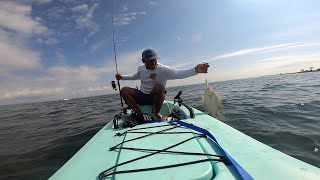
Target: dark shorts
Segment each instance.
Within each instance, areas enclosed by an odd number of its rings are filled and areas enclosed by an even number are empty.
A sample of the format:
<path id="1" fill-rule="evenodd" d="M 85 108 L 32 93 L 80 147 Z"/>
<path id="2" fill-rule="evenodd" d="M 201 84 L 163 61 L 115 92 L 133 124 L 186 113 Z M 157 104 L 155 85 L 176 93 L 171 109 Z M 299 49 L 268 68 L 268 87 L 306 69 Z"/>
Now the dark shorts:
<path id="1" fill-rule="evenodd" d="M 152 93 L 148 94 L 144 94 L 144 93 L 137 89 L 135 89 L 135 95 L 134 97 L 138 105 L 142 106 L 145 105 L 150 105 L 154 104 L 153 99 L 153 95 Z"/>

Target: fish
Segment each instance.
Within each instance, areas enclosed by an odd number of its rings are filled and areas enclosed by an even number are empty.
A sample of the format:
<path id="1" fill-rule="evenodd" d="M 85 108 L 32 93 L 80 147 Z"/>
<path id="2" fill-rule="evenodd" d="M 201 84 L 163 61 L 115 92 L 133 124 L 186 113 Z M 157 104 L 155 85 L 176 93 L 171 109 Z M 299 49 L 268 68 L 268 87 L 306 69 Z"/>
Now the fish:
<path id="1" fill-rule="evenodd" d="M 216 118 L 218 116 L 222 102 L 222 98 L 221 97 L 215 89 L 210 85 L 209 84 L 206 79 L 206 86 L 205 91 L 202 97 L 202 105 L 205 111 L 209 113 L 209 115 L 210 115 Z"/>

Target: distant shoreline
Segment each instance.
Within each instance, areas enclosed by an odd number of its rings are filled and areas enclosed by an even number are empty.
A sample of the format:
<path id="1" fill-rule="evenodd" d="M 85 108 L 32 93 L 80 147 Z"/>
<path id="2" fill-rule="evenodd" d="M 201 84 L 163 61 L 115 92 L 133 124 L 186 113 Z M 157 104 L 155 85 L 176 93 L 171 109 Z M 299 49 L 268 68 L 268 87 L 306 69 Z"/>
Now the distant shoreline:
<path id="1" fill-rule="evenodd" d="M 277 75 L 281 75 L 292 74 L 303 73 L 307 73 L 320 72 L 320 71 L 318 68 L 317 70 L 309 71 L 293 72 L 291 73 L 280 73 Z"/>

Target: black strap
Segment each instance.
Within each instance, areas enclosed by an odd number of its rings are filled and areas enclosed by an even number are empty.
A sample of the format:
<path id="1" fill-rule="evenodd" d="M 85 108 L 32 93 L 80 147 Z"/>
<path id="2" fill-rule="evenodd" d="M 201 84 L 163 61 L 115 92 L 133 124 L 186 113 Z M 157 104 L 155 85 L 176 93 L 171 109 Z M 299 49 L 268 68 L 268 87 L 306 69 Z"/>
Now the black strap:
<path id="1" fill-rule="evenodd" d="M 161 132 L 157 134 L 193 134 L 202 135 L 199 133 L 193 132 L 189 131 L 191 132 L 181 131 L 183 132 Z M 140 133 L 144 134 L 149 133 L 153 133 L 151 132 L 140 131 L 136 132 L 126 132 L 129 133 L 135 133 L 139 134 Z M 115 135 L 118 136 L 118 134 Z"/>
<path id="2" fill-rule="evenodd" d="M 191 152 L 175 151 L 165 150 L 161 150 L 161 152 L 166 153 L 176 154 L 189 155 L 195 155 L 210 156 L 222 158 L 226 157 L 224 156 L 214 154 L 202 153 Z M 136 148 L 126 147 L 122 147 L 120 148 L 114 148 L 117 149 L 124 149 L 131 150 L 142 151 L 153 152 L 160 151 L 156 149 L 152 149 Z"/>
<path id="3" fill-rule="evenodd" d="M 127 140 L 120 143 L 108 149 L 111 151 L 116 147 L 124 143 L 132 141 L 146 137 L 153 135 L 163 133 L 161 132 L 167 131 L 178 127 L 180 126 L 176 126 L 172 127 L 171 125 L 171 128 L 166 129 L 159 131 L 150 133 L 146 135 L 139 137 Z"/>
<path id="4" fill-rule="evenodd" d="M 171 168 L 176 167 L 189 165 L 199 163 L 210 161 L 214 161 L 221 162 L 225 160 L 219 159 L 203 159 L 201 160 L 194 161 L 183 163 L 175 164 L 164 166 L 154 167 L 150 168 L 136 169 L 131 170 L 117 171 L 102 174 L 101 172 L 99 175 L 99 180 L 103 180 L 104 178 L 109 176 L 111 175 L 127 173 L 139 172 L 155 170 Z"/>
<path id="5" fill-rule="evenodd" d="M 146 129 L 150 129 L 160 127 L 171 126 L 172 128 L 172 126 L 177 124 L 173 123 L 171 124 L 161 125 L 157 126 L 153 126 L 140 128 L 130 129 L 122 133 L 116 133 L 115 137 L 116 136 L 121 136 L 129 132 L 137 130 Z M 182 128 L 184 128 L 183 126 Z"/>
<path id="6" fill-rule="evenodd" d="M 108 172 L 113 169 L 120 166 L 136 161 L 153 155 L 160 153 L 166 150 L 170 149 L 186 142 L 197 137 L 198 137 L 200 136 L 196 136 L 192 137 L 178 143 L 163 149 L 164 150 L 157 150 L 156 152 L 146 155 L 140 157 L 127 161 L 121 163 L 113 166 L 108 169 L 104 171 L 99 174 L 99 178 L 102 177 L 106 177 L 106 174 L 110 174 Z"/>
<path id="7" fill-rule="evenodd" d="M 165 132 L 167 131 L 178 127 L 183 128 L 182 126 L 169 123 L 171 124 L 165 125 L 155 126 L 142 128 L 132 129 L 129 130 L 121 134 L 120 136 L 124 134 L 131 133 L 147 133 L 146 135 L 128 140 L 118 144 L 114 146 L 109 149 L 111 151 L 116 149 L 120 149 L 120 150 L 124 149 L 131 150 L 145 151 L 152 152 L 152 153 L 127 161 L 115 165 L 100 173 L 99 175 L 99 179 L 103 179 L 111 175 L 126 173 L 146 171 L 161 169 L 176 167 L 181 166 L 209 161 L 214 161 L 223 162 L 228 165 L 228 157 L 212 154 L 202 153 L 174 151 L 167 150 L 184 143 L 192 139 L 202 137 L 206 137 L 206 135 L 201 133 L 189 132 Z M 120 166 L 154 155 L 160 153 L 170 153 L 174 154 L 195 155 L 199 155 L 206 156 L 217 157 L 217 159 L 208 158 L 206 159 L 171 165 L 148 168 L 120 171 L 116 171 L 115 169 Z M 122 146 L 124 143 L 132 141 L 156 134 L 177 134 L 180 133 L 188 133 L 197 134 L 197 135 L 170 146 L 161 150 L 137 148 L 125 147 Z M 147 129 L 152 128 L 158 127 L 162 127 L 165 126 L 172 126 L 169 128 L 165 129 L 155 132 L 135 132 L 135 130 Z M 113 172 L 109 171 L 113 170 Z"/>

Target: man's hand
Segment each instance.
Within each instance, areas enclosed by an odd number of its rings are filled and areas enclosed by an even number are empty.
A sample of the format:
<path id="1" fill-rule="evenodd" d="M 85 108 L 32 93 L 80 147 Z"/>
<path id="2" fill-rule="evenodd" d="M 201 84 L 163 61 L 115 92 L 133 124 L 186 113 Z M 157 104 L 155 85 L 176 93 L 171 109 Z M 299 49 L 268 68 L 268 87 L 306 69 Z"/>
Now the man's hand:
<path id="1" fill-rule="evenodd" d="M 198 64 L 195 68 L 196 73 L 207 73 L 209 65 L 208 63 L 200 63 L 202 64 Z"/>
<path id="2" fill-rule="evenodd" d="M 117 80 L 122 80 L 123 79 L 122 75 L 118 74 L 115 75 L 115 76 Z"/>

